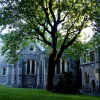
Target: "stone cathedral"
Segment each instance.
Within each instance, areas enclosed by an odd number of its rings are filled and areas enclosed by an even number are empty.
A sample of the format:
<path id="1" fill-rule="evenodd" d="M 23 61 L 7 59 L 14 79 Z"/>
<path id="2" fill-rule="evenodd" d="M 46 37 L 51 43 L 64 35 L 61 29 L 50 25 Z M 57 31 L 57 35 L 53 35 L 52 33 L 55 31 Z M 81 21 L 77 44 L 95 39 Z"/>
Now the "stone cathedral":
<path id="1" fill-rule="evenodd" d="M 46 50 L 41 46 L 37 44 L 33 44 L 35 43 L 28 45 L 25 49 L 21 49 L 16 52 L 18 53 L 22 53 L 23 55 L 23 57 L 17 61 L 15 67 L 13 64 L 9 64 L 5 62 L 5 59 L 2 60 L 0 64 L 0 84 L 2 84 L 13 87 L 19 87 L 28 88 L 32 88 L 36 89 L 38 88 L 45 89 L 46 81 L 47 67 L 48 61 L 48 57 L 46 55 Z M 77 81 L 77 76 L 79 73 L 80 72 L 76 69 L 79 69 L 79 62 L 76 61 L 71 58 L 69 58 L 65 60 L 59 60 L 59 61 L 55 68 L 55 72 L 53 82 L 54 85 L 59 81 L 59 77 L 61 72 L 70 71 L 73 73 L 74 79 L 74 84 L 79 84 L 78 79 Z"/>
<path id="2" fill-rule="evenodd" d="M 18 53 L 22 53 L 23 55 L 23 57 L 16 62 L 16 66 L 12 65 L 14 64 L 9 64 L 5 62 L 5 58 L 1 60 L 0 58 L 0 85 L 1 84 L 2 84 L 13 87 L 31 88 L 37 89 L 38 88 L 45 89 L 46 81 L 46 76 L 48 68 L 47 66 L 48 62 L 48 58 L 46 55 L 46 51 L 43 47 L 38 44 L 33 44 L 35 43 L 28 45 L 25 49 L 21 49 L 16 52 Z M 81 87 L 81 90 L 86 92 L 87 91 L 96 92 L 100 92 L 100 52 L 96 51 L 98 50 L 94 50 L 92 51 L 88 51 L 88 54 L 91 58 L 90 60 L 86 59 L 86 55 L 88 55 L 85 53 L 83 54 L 83 58 L 81 56 L 80 61 L 73 60 L 73 59 L 69 57 L 69 58 L 65 60 L 61 60 L 61 58 L 55 68 L 55 72 L 53 80 L 53 84 L 55 85 L 59 80 L 59 75 L 60 77 L 61 72 L 72 72 L 73 76 L 73 81 L 74 85 Z M 84 63 L 82 59 L 85 59 L 84 61 Z"/>

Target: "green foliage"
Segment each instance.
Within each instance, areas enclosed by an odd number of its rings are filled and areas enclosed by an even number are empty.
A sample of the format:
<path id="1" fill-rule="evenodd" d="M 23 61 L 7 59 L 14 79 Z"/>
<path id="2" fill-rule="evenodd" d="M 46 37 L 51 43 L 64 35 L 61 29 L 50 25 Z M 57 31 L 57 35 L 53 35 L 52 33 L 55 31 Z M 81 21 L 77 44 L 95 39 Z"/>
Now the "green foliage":
<path id="1" fill-rule="evenodd" d="M 66 49 L 63 54 L 67 54 L 61 58 L 63 59 L 63 57 L 68 58 L 68 57 L 72 57 L 74 59 L 79 60 L 81 55 L 82 57 L 84 52 L 87 53 L 87 49 L 91 48 L 89 47 L 91 46 L 87 44 L 89 43 L 83 43 L 83 42 L 78 39 L 80 38 L 76 39 L 77 40 L 73 42 L 73 44 Z"/>
<path id="2" fill-rule="evenodd" d="M 77 38 L 76 42 L 75 40 L 81 32 L 81 30 L 89 25 L 90 24 L 87 23 L 92 22 L 96 19 L 97 21 L 99 18 L 100 10 L 100 1 L 98 0 L 0 0 L 0 7 L 1 5 L 0 14 L 0 26 L 2 27 L 1 31 L 7 27 L 8 25 L 9 29 L 13 29 L 13 30 L 6 34 L 2 36 L 1 34 L 0 36 L 4 43 L 4 45 L 1 50 L 2 50 L 2 54 L 7 54 L 7 61 L 11 62 L 16 62 L 20 55 L 16 54 L 16 50 L 25 48 L 30 42 L 39 43 L 40 41 L 42 45 L 46 47 L 47 47 L 47 53 L 49 56 L 50 50 L 53 46 L 54 47 L 57 49 L 57 53 L 59 53 L 60 49 L 62 49 L 62 44 L 65 50 L 66 49 L 63 54 L 67 53 L 67 56 L 71 56 L 75 57 L 75 53 L 76 54 L 80 55 L 85 48 L 87 48 L 87 45 L 82 44 Z M 50 45 L 52 44 L 57 44 L 54 46 Z M 93 13 L 95 12 L 98 12 L 98 14 Z M 53 41 L 53 38 L 55 38 L 55 41 Z M 74 43 L 72 42 L 75 41 Z M 59 26 L 60 24 L 60 28 Z"/>

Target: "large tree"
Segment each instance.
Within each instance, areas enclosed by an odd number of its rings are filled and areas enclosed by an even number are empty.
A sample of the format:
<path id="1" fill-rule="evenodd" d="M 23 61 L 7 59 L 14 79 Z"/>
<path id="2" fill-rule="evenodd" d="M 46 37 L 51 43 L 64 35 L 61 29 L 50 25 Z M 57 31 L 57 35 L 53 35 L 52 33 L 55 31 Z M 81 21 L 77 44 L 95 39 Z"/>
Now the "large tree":
<path id="1" fill-rule="evenodd" d="M 23 48 L 27 46 L 30 42 L 31 41 L 37 43 L 35 42 L 40 42 L 45 44 L 49 46 L 51 51 L 50 52 L 49 57 L 48 68 L 46 84 L 46 88 L 47 90 L 51 90 L 53 86 L 53 78 L 55 66 L 57 63 L 60 57 L 62 56 L 63 52 L 67 52 L 66 50 L 71 48 L 72 47 L 68 47 L 74 42 L 81 32 L 83 28 L 88 27 L 88 23 L 92 22 L 96 18 L 96 14 L 93 13 L 96 12 L 100 11 L 100 6 L 98 6 L 100 2 L 99 0 L 1 0 L 0 2 L 1 6 L 0 11 L 0 26 L 2 27 L 1 31 L 7 27 L 8 27 L 13 30 L 9 32 L 10 33 L 3 36 L 2 35 L 3 42 L 4 40 L 4 45 L 2 49 L 2 54 L 7 53 L 8 62 L 9 60 L 11 64 L 12 62 L 11 57 L 13 60 L 13 62 L 16 62 L 19 56 L 16 54 L 16 50 L 20 48 L 21 47 Z M 79 47 L 75 41 L 74 46 L 75 47 Z M 73 52 L 76 50 L 74 49 L 71 51 Z"/>

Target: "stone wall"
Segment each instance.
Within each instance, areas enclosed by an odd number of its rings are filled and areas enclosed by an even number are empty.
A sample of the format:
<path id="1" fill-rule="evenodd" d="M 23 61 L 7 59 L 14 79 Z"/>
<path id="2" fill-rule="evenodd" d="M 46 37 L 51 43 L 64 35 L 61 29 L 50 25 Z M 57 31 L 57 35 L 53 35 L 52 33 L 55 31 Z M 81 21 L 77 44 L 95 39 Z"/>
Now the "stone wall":
<path id="1" fill-rule="evenodd" d="M 86 89 L 85 85 L 88 85 L 86 84 L 85 83 L 85 73 L 88 72 L 89 74 L 89 83 L 88 86 L 89 84 L 91 89 L 92 89 L 92 80 L 96 81 L 95 82 L 95 90 L 96 88 L 95 93 L 97 91 L 98 93 L 99 89 L 98 86 L 99 88 L 99 75 L 100 74 L 96 73 L 95 67 L 95 63 L 91 63 L 93 64 L 83 64 L 85 65 L 81 66 L 82 72 L 82 88 L 85 87 Z M 88 91 L 88 88 L 87 89 Z M 91 90 L 91 91 L 92 91 L 92 90 Z"/>
<path id="2" fill-rule="evenodd" d="M 7 64 L 4 59 L 0 64 L 0 84 L 6 84 L 6 80 L 7 70 Z M 6 69 L 6 75 L 3 75 L 3 70 L 4 66 Z"/>
<path id="3" fill-rule="evenodd" d="M 37 45 L 36 44 L 32 44 L 33 47 L 34 45 L 35 50 L 32 52 L 29 51 L 29 47 L 32 45 L 30 45 L 21 51 L 22 55 L 23 53 L 22 62 L 22 87 L 30 88 L 28 87 L 36 88 L 37 84 L 37 70 L 39 63 L 39 62 L 41 55 L 41 51 Z M 26 73 L 27 69 L 26 68 L 27 64 L 27 60 L 32 60 L 30 61 L 34 60 L 35 62 L 35 74 L 29 74 L 29 75 Z"/>
<path id="4" fill-rule="evenodd" d="M 6 85 L 11 86 L 12 86 L 13 76 L 12 71 L 13 73 L 12 66 L 13 65 L 7 65 L 7 70 L 6 81 Z"/>
<path id="5" fill-rule="evenodd" d="M 2 84 L 6 85 L 6 76 L 0 76 L 0 84 Z"/>
<path id="6" fill-rule="evenodd" d="M 36 88 L 37 82 L 37 76 L 35 75 L 26 75 L 22 77 L 22 86 L 28 88 L 31 86 L 34 88 Z"/>
<path id="7" fill-rule="evenodd" d="M 56 85 L 59 81 L 60 74 L 58 75 L 55 74 L 53 78 L 53 85 Z"/>

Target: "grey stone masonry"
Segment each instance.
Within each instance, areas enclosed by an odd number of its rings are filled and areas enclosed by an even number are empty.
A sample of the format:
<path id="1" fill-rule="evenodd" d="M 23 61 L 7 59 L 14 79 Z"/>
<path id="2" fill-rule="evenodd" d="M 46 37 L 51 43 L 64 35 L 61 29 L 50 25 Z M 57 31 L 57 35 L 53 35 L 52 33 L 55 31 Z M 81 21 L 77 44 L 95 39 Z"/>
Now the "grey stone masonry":
<path id="1" fill-rule="evenodd" d="M 38 88 L 45 89 L 46 85 L 46 78 L 48 66 L 47 63 L 48 65 L 48 57 L 46 55 L 46 51 L 42 49 L 43 48 L 39 45 L 33 43 L 29 44 L 26 48 L 22 49 L 21 49 L 16 53 L 20 53 L 24 55 L 22 57 L 17 60 L 19 61 L 17 61 L 15 66 L 12 65 L 14 64 L 7 64 L 4 60 L 0 65 L 0 84 L 4 84 L 14 87 L 19 87 L 32 88 L 36 89 Z M 59 77 L 62 71 L 71 71 L 73 73 L 74 81 L 73 83 L 75 84 L 77 80 L 75 75 L 77 74 L 77 68 L 78 70 L 77 64 L 75 62 L 72 58 L 67 58 L 69 59 L 63 60 L 60 59 L 58 64 L 57 65 L 56 67 L 55 65 L 55 74 L 53 80 L 53 84 L 56 85 L 59 80 Z M 6 67 L 6 75 L 3 76 L 3 67 Z"/>
<path id="2" fill-rule="evenodd" d="M 7 65 L 7 70 L 6 81 L 6 85 L 11 86 L 12 85 L 12 81 L 13 77 L 12 79 L 12 73 L 11 75 L 12 71 L 12 65 Z"/>
<path id="3" fill-rule="evenodd" d="M 0 64 L 0 84 L 6 84 L 6 79 L 7 71 L 7 62 L 6 64 L 4 59 Z M 5 75 L 3 75 L 3 68 L 6 68 L 6 70 Z"/>
<path id="4" fill-rule="evenodd" d="M 92 57 L 94 57 L 94 60 L 92 61 L 88 59 L 87 58 L 85 64 L 82 57 L 80 59 L 80 67 L 82 71 L 82 90 L 85 90 L 85 92 L 88 91 L 89 88 L 88 87 L 89 85 L 91 92 L 100 92 L 100 76 L 99 78 L 100 74 L 100 70 L 99 72 L 100 66 L 100 58 L 98 50 L 95 49 L 91 52 L 93 52 Z M 88 51 L 88 54 L 86 55 L 90 56 L 90 52 L 92 51 Z M 88 83 L 87 81 L 88 79 Z"/>

